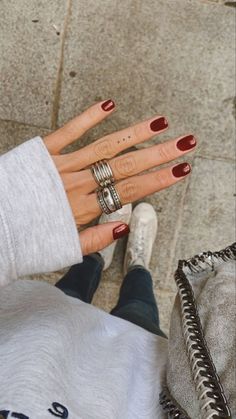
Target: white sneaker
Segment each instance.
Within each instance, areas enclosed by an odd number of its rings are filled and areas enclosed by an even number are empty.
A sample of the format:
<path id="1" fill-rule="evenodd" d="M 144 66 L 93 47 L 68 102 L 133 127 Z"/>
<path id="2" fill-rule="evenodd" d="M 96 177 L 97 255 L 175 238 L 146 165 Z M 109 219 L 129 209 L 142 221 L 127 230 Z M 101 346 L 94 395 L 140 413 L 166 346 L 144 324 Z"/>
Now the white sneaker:
<path id="1" fill-rule="evenodd" d="M 157 232 L 157 228 L 158 222 L 157 215 L 152 205 L 147 203 L 139 203 L 135 208 L 132 213 L 130 225 L 130 229 L 124 261 L 124 276 L 132 265 L 141 265 L 148 269 L 151 258 L 153 246 L 156 236 Z"/>
<path id="2" fill-rule="evenodd" d="M 129 224 L 132 212 L 132 204 L 126 204 L 120 209 L 110 214 L 105 214 L 104 212 L 101 216 L 99 220 L 99 224 L 102 224 L 107 222 L 118 221 L 125 222 L 123 223 Z M 103 258 L 105 263 L 103 269 L 104 270 L 108 269 L 112 261 L 115 248 L 117 244 L 117 241 L 115 241 L 105 248 L 99 251 L 98 253 L 100 253 Z"/>

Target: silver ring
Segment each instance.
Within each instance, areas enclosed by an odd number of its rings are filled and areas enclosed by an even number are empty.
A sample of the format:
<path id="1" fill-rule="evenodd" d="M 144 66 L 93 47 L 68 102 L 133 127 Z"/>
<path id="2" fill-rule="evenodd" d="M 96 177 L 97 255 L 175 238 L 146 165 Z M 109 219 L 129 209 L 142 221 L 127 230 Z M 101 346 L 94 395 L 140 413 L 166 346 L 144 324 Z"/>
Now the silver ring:
<path id="1" fill-rule="evenodd" d="M 120 197 L 116 189 L 115 190 L 115 186 L 111 184 L 106 187 L 110 189 L 109 190 L 112 196 L 116 209 L 117 210 L 121 208 L 122 208 L 122 204 L 120 198 Z"/>
<path id="2" fill-rule="evenodd" d="M 98 162 L 97 162 L 91 166 L 91 172 L 97 184 L 101 187 L 105 187 L 110 184 L 114 182 L 114 176 L 111 168 L 109 164 L 106 160 L 102 160 Z"/>
<path id="3" fill-rule="evenodd" d="M 101 209 L 103 213 L 109 214 L 113 212 L 123 207 L 122 206 L 121 201 L 119 195 L 114 186 L 114 185 L 109 184 L 111 185 L 108 185 L 104 188 L 100 190 L 97 190 L 97 199 Z"/>
<path id="4" fill-rule="evenodd" d="M 102 189 L 102 192 L 103 198 L 107 207 L 108 207 L 111 212 L 117 211 L 116 210 L 116 205 L 113 198 L 112 194 L 109 188 L 107 187 L 106 187 Z"/>
<path id="5" fill-rule="evenodd" d="M 104 212 L 106 214 L 110 214 L 112 211 L 107 207 L 103 198 L 102 192 L 101 190 L 97 190 L 97 200 L 100 207 L 103 213 Z"/>

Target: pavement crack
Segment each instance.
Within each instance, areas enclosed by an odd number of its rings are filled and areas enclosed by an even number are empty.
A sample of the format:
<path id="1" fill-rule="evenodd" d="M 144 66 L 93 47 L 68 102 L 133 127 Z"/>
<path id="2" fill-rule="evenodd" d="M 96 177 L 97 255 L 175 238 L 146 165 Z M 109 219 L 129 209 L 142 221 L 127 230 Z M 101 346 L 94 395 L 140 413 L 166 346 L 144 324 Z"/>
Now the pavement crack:
<path id="1" fill-rule="evenodd" d="M 228 1 L 223 4 L 226 6 L 232 7 L 236 8 L 236 2 L 234 1 Z"/>
<path id="2" fill-rule="evenodd" d="M 68 0 L 67 3 L 67 7 L 65 15 L 64 23 L 62 32 L 61 33 L 61 38 L 60 55 L 55 84 L 55 92 L 52 106 L 51 125 L 52 130 L 55 130 L 57 128 L 60 103 L 61 90 L 64 60 L 64 52 L 65 42 L 67 30 L 69 24 L 69 20 L 71 13 L 72 4 L 72 0 Z"/>

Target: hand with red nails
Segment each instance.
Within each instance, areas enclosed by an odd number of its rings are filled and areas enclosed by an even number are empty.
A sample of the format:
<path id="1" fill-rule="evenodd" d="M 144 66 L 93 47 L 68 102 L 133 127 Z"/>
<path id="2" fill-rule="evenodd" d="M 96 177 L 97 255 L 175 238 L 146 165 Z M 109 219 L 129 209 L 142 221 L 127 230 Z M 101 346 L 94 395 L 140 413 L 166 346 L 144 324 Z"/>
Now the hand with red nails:
<path id="1" fill-rule="evenodd" d="M 145 141 L 164 131 L 168 128 L 168 123 L 165 117 L 157 116 L 124 129 L 107 135 L 88 145 L 74 152 L 66 154 L 60 154 L 64 148 L 75 141 L 91 128 L 99 123 L 114 111 L 115 105 L 111 99 L 104 102 L 97 103 L 89 108 L 80 115 L 70 121 L 62 127 L 44 138 L 44 142 L 55 164 L 60 175 L 78 227 L 88 223 L 101 214 L 95 191 L 97 186 L 89 167 L 97 161 L 107 159 L 114 174 L 116 189 L 123 205 L 135 201 L 175 184 L 186 177 L 192 169 L 188 163 L 182 163 L 173 165 L 150 172 L 144 173 L 152 168 L 179 158 L 196 147 L 196 141 L 193 135 L 189 135 L 174 139 L 140 150 L 130 152 L 117 156 L 120 152 Z M 85 229 L 79 233 L 82 250 L 84 255 L 100 250 L 108 245 L 115 239 L 129 232 L 128 227 L 118 222 L 112 222 Z"/>

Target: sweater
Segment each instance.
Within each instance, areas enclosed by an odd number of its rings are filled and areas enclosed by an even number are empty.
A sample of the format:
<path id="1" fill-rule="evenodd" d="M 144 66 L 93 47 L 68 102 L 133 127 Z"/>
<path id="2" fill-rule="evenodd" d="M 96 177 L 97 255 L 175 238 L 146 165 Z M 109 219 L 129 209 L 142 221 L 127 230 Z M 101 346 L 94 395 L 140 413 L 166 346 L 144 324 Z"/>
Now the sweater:
<path id="1" fill-rule="evenodd" d="M 80 244 L 79 235 L 61 178 L 42 138 L 36 137 L 0 156 L 0 351 L 0 418 L 41 419 L 52 419 L 56 417 L 74 419 L 147 419 L 166 418 L 159 403 L 159 396 L 165 377 L 167 357 L 167 340 L 151 333 L 127 321 L 111 315 L 91 305 L 66 295 L 60 290 L 45 282 L 22 279 L 29 275 L 55 271 L 83 261 Z"/>

